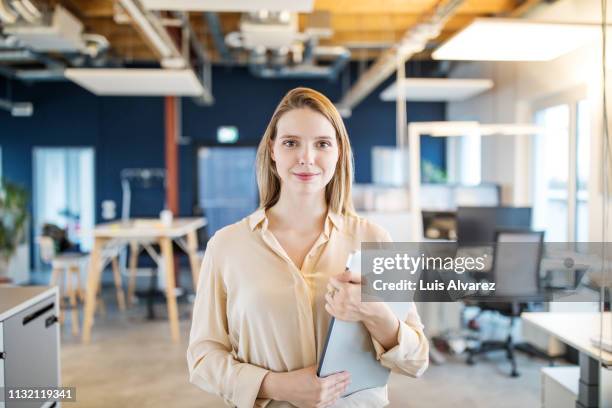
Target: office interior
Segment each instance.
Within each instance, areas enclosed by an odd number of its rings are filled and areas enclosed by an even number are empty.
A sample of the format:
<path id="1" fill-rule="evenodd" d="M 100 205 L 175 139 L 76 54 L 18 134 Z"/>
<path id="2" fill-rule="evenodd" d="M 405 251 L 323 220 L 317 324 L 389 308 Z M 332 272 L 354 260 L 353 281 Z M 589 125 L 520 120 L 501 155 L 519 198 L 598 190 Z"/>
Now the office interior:
<path id="1" fill-rule="evenodd" d="M 353 198 L 358 215 L 385 227 L 395 242 L 446 242 L 458 246 L 471 242 L 530 242 L 536 250 L 523 255 L 520 268 L 499 251 L 496 265 L 515 265 L 478 278 L 506 282 L 516 290 L 498 302 L 465 299 L 416 303 L 431 347 L 429 369 L 418 380 L 391 373 L 388 388 L 390 407 L 612 407 L 612 316 L 610 312 L 612 212 L 612 166 L 608 119 L 610 54 L 605 0 L 419 0 L 409 1 L 251 0 L 0 0 L 0 389 L 34 386 L 74 387 L 76 402 L 30 402 L 31 406 L 223 407 L 225 401 L 190 384 L 185 356 L 199 267 L 209 238 L 219 229 L 243 218 L 259 206 L 254 167 L 256 147 L 279 100 L 293 87 L 309 87 L 324 93 L 340 111 L 349 134 L 355 162 Z M 571 256 L 552 257 L 545 249 L 556 242 L 579 252 L 580 242 L 598 250 L 599 257 L 575 264 Z M 539 295 L 542 290 L 555 294 L 552 301 Z"/>

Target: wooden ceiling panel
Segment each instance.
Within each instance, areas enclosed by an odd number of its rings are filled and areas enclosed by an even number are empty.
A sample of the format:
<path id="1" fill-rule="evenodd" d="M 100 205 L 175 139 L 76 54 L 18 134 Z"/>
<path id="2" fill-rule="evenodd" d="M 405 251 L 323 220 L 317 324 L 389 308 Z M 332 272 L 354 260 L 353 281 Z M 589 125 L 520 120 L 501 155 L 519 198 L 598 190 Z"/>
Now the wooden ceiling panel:
<path id="1" fill-rule="evenodd" d="M 356 29 L 385 31 L 402 30 L 406 30 L 418 21 L 419 16 L 414 14 L 372 14 L 366 16 L 362 14 L 337 14 L 332 15 L 332 29 L 335 31 L 355 31 Z"/>
<path id="2" fill-rule="evenodd" d="M 476 18 L 480 16 L 477 14 L 457 14 L 449 19 L 444 26 L 442 30 L 450 31 L 448 30 L 456 31 L 461 30 L 472 22 Z"/>
<path id="3" fill-rule="evenodd" d="M 376 1 L 368 0 L 315 0 L 314 10 L 326 10 L 335 13 L 342 13 L 349 10 L 353 13 L 364 13 L 368 14 L 373 13 L 398 13 L 421 14 L 430 10 L 440 0 L 380 0 Z"/>
<path id="4" fill-rule="evenodd" d="M 329 20 L 333 34 L 329 39 L 321 39 L 321 44 L 332 45 L 375 47 L 371 49 L 352 49 L 352 59 L 357 60 L 376 58 L 382 50 L 376 49 L 377 45 L 394 44 L 412 27 L 419 22 L 440 3 L 449 0 L 315 0 L 314 10 L 329 13 Z M 113 19 L 115 0 L 37 0 L 49 8 L 57 4 L 62 4 L 82 20 L 88 32 L 104 35 L 110 41 L 112 53 L 128 60 L 156 59 L 154 55 L 134 28 L 128 24 L 118 25 Z M 466 0 L 447 22 L 440 36 L 431 42 L 428 48 L 435 48 L 470 23 L 477 17 L 508 14 L 517 8 L 521 0 Z M 190 21 L 196 35 L 209 51 L 215 61 L 219 60 L 212 36 L 203 12 L 192 12 L 190 16 Z M 239 29 L 241 13 L 218 13 L 223 36 Z M 307 27 L 309 14 L 299 14 L 299 30 L 304 31 Z M 420 54 L 414 58 L 429 58 L 430 50 Z"/>
<path id="5" fill-rule="evenodd" d="M 113 8 L 114 0 L 64 0 L 60 2 L 64 4 L 68 7 L 72 6 L 77 8 L 80 12 L 83 17 L 113 17 Z"/>
<path id="6" fill-rule="evenodd" d="M 469 14 L 495 14 L 504 13 L 515 9 L 520 1 L 514 0 L 465 0 L 465 2 L 461 5 L 457 11 L 458 14 L 466 13 Z"/>

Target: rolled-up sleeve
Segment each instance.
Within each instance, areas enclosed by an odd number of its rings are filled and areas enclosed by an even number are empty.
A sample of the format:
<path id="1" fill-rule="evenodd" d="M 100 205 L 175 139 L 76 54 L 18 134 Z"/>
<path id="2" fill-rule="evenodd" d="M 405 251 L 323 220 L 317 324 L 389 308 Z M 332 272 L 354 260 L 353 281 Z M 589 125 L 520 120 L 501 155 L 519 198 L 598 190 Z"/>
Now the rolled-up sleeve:
<path id="1" fill-rule="evenodd" d="M 242 362 L 235 358 L 235 354 L 229 339 L 226 306 L 226 292 L 221 273 L 221 269 L 215 260 L 214 237 L 208 243 L 201 269 L 193 315 L 187 357 L 190 378 L 190 382 L 208 392 L 222 397 L 228 405 L 234 405 L 240 408 L 250 408 L 254 406 L 265 406 L 270 401 L 257 398 L 261 384 L 268 370 L 255 365 Z"/>
<path id="2" fill-rule="evenodd" d="M 372 335 L 372 340 L 376 353 L 376 357 L 382 365 L 390 369 L 394 372 L 415 377 L 422 375 L 429 365 L 429 344 L 427 339 L 424 334 L 422 325 L 414 304 L 412 303 L 408 316 L 404 321 L 400 321 L 398 333 L 398 344 L 387 351 Z"/>

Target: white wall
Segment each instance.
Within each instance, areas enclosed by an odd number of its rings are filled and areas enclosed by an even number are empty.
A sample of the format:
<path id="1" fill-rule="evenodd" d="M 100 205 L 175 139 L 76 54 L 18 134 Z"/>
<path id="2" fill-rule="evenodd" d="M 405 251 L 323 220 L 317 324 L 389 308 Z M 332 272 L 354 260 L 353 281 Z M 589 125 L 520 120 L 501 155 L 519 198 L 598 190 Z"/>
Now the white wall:
<path id="1" fill-rule="evenodd" d="M 602 211 L 602 105 L 601 44 L 593 43 L 552 61 L 523 63 L 507 62 L 466 62 L 456 64 L 450 76 L 458 78 L 488 78 L 494 80 L 494 89 L 469 100 L 447 104 L 447 120 L 477 120 L 483 123 L 497 123 L 530 122 L 536 106 L 545 102 L 571 94 L 585 96 L 591 103 L 591 176 L 589 182 L 589 237 L 592 242 L 601 240 Z M 502 185 L 502 199 L 505 204 L 526 205 L 531 203 L 530 175 L 532 171 L 530 136 L 509 137 L 482 137 L 482 163 L 483 181 L 497 182 Z M 552 5 L 542 5 L 529 15 L 529 19 L 570 22 L 581 21 L 597 22 L 600 17 L 599 0 L 562 0 Z M 609 104 L 612 105 L 612 86 L 609 86 Z M 612 83 L 612 70 L 608 76 L 608 83 Z M 612 56 L 612 46 L 608 46 L 608 53 Z M 612 241 L 612 234 L 608 233 L 608 240 Z M 612 31 L 610 37 L 608 44 L 612 43 Z M 612 68 L 612 57 L 609 64 Z"/>

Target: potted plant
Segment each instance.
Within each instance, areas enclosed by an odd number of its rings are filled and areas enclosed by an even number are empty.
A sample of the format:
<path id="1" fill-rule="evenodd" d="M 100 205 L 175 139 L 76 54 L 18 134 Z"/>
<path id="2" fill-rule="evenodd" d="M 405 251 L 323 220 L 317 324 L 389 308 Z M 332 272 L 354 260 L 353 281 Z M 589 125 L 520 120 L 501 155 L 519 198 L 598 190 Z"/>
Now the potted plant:
<path id="1" fill-rule="evenodd" d="M 27 216 L 27 193 L 25 189 L 17 184 L 4 180 L 0 185 L 0 281 L 7 281 L 9 263 L 24 235 Z"/>

